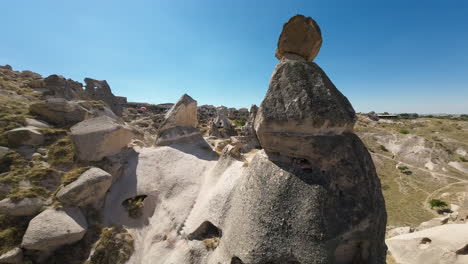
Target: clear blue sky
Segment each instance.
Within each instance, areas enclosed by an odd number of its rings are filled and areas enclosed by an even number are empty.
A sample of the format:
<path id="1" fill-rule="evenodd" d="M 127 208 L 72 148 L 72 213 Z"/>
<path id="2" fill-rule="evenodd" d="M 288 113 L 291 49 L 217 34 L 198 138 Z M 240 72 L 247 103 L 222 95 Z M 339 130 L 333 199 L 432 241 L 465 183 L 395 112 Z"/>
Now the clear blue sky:
<path id="1" fill-rule="evenodd" d="M 440 113 L 468 113 L 468 1 L 461 0 L 433 1 L 374 1 L 337 1 L 333 0 L 313 1 L 259 1 L 249 0 L 223 1 L 219 0 L 115 1 L 86 0 L 72 1 L 1 0 L 2 31 L 0 42 L 0 64 L 9 64 L 19 70 L 29 69 L 45 76 L 56 73 L 82 82 L 85 77 L 108 80 L 115 94 L 128 97 L 129 101 L 141 101 L 153 103 L 175 102 L 183 93 L 188 93 L 201 104 L 208 104 L 244 107 L 260 103 L 268 87 L 268 82 L 277 60 L 274 56 L 277 42 L 283 23 L 297 13 L 313 17 L 322 28 L 323 46 L 315 61 L 323 68 L 334 83 L 349 99 L 357 111 Z"/>

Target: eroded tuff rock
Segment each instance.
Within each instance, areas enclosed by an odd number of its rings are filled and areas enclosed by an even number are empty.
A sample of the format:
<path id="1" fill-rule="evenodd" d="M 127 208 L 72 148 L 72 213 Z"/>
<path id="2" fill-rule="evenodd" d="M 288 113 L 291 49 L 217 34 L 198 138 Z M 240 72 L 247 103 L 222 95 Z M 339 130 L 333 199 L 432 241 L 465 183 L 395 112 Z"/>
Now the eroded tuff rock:
<path id="1" fill-rule="evenodd" d="M 81 83 L 74 81 L 70 79 L 67 79 L 62 76 L 53 74 L 47 77 L 41 82 L 34 82 L 30 84 L 35 88 L 42 88 L 46 91 L 43 93 L 47 96 L 58 98 L 63 98 L 67 100 L 75 100 L 84 99 L 85 97 L 84 91 Z"/>
<path id="2" fill-rule="evenodd" d="M 308 61 L 313 61 L 319 52 L 322 43 L 321 30 L 317 23 L 310 17 L 306 17 L 302 15 L 297 15 L 289 19 L 288 23 L 285 23 L 278 42 L 278 46 L 276 52 L 276 57 L 281 60 L 286 53 L 296 54 L 302 57 Z"/>
<path id="3" fill-rule="evenodd" d="M 122 116 L 123 107 L 122 104 L 126 99 L 119 97 L 114 96 L 109 85 L 105 79 L 101 81 L 90 78 L 85 78 L 86 88 L 85 86 L 85 91 L 86 95 L 94 100 L 101 100 L 107 104 L 117 116 Z"/>
<path id="4" fill-rule="evenodd" d="M 0 214 L 3 214 L 15 216 L 26 216 L 33 215 L 39 212 L 44 205 L 46 205 L 44 201 L 38 198 L 30 198 L 26 197 L 18 201 L 13 200 L 9 198 L 6 198 L 0 201 Z"/>
<path id="5" fill-rule="evenodd" d="M 293 153 L 300 156 L 305 156 L 309 154 L 301 150 L 308 136 L 335 135 L 353 131 L 353 127 L 356 119 L 354 110 L 346 97 L 342 95 L 319 66 L 314 63 L 310 63 L 295 55 L 285 56 L 277 65 L 270 80 L 269 89 L 262 103 L 255 120 L 255 127 L 258 138 L 263 148 L 268 152 L 280 152 L 287 155 Z"/>
<path id="6" fill-rule="evenodd" d="M 215 118 L 213 119 L 212 124 L 210 124 L 211 127 L 209 135 L 224 138 L 230 138 L 228 137 L 233 136 L 237 135 L 237 134 L 230 121 L 228 118 L 228 110 L 225 106 L 221 106 L 216 108 L 217 113 Z M 213 126 L 217 126 L 214 129 Z"/>
<path id="7" fill-rule="evenodd" d="M 79 241 L 84 235 L 87 229 L 87 223 L 85 218 L 79 209 L 75 208 L 66 208 L 62 210 L 48 209 L 44 211 L 31 220 L 25 234 L 24 234 L 21 246 L 26 249 L 42 251 L 52 251 L 61 246 Z"/>
<path id="8" fill-rule="evenodd" d="M 258 107 L 256 105 L 252 105 L 250 109 L 250 114 L 246 124 L 241 128 L 240 136 L 236 137 L 239 143 L 242 152 L 248 152 L 252 150 L 253 149 L 260 148 L 260 146 L 259 142 L 257 138 L 256 132 L 254 128 L 255 119 L 258 111 Z"/>
<path id="9" fill-rule="evenodd" d="M 102 116 L 100 117 L 94 118 L 83 121 L 71 127 L 71 135 L 76 147 L 77 154 L 79 159 L 85 161 L 97 161 L 107 156 L 116 154 L 129 144 L 133 136 L 132 129 L 125 125 L 120 124 L 113 119 L 107 116 Z"/>
<path id="10" fill-rule="evenodd" d="M 112 176 L 104 170 L 94 167 L 89 169 L 80 175 L 78 179 L 60 189 L 56 196 L 59 200 L 65 204 L 75 206 L 83 206 L 99 200 L 104 196 L 111 185 L 112 181 Z"/>
<path id="11" fill-rule="evenodd" d="M 264 150 L 257 153 L 243 174 L 234 192 L 225 226 L 220 250 L 237 258 L 244 263 L 385 263 L 386 249 L 384 241 L 386 221 L 385 205 L 376 171 L 371 158 L 365 146 L 352 130 L 356 118 L 351 104 L 335 87 L 319 67 L 294 54 L 285 54 L 273 73 L 268 91 L 255 118 L 256 134 Z M 301 45 L 309 45 L 303 41 Z"/>
<path id="12" fill-rule="evenodd" d="M 196 127 L 198 123 L 197 114 L 197 102 L 187 94 L 184 94 L 172 108 L 166 113 L 165 118 L 160 127 L 156 139 L 156 145 L 162 146 L 177 143 L 185 144 L 186 143 L 194 143 L 207 144 Z"/>

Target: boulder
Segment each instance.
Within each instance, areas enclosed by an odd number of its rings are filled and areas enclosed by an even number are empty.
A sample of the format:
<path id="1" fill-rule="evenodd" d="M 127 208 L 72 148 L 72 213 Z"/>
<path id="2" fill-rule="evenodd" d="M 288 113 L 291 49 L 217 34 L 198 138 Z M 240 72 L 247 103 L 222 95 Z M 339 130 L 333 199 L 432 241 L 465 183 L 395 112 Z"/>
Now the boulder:
<path id="1" fill-rule="evenodd" d="M 133 132 L 128 126 L 120 124 L 113 119 L 107 116 L 102 116 L 96 118 L 85 120 L 71 127 L 71 135 L 76 147 L 77 155 L 80 160 L 87 161 L 97 161 L 107 156 L 113 155 L 118 153 L 129 144 L 133 136 Z"/>
<path id="2" fill-rule="evenodd" d="M 159 146 L 165 146 L 175 144 L 187 144 L 202 145 L 206 147 L 209 147 L 196 127 L 198 122 L 197 115 L 197 102 L 185 93 L 174 106 L 166 113 L 165 118 L 157 132 L 155 144 Z"/>
<path id="3" fill-rule="evenodd" d="M 38 131 L 36 127 L 19 127 L 21 128 L 17 128 L 7 131 L 6 134 L 8 140 L 8 144 L 11 146 L 35 146 L 40 145 L 44 143 L 44 135 Z"/>
<path id="4" fill-rule="evenodd" d="M 91 113 L 83 107 L 76 101 L 68 101 L 62 98 L 52 98 L 42 102 L 35 103 L 30 106 L 30 112 L 37 115 L 42 119 L 48 122 L 58 125 L 63 126 L 72 125 L 82 121 L 90 117 Z"/>
<path id="5" fill-rule="evenodd" d="M 23 252 L 21 248 L 15 247 L 17 248 L 14 248 L 1 255 L 0 256 L 0 263 L 11 264 L 19 264 L 24 262 L 22 262 L 23 258 Z"/>
<path id="6" fill-rule="evenodd" d="M 25 78 L 37 79 L 41 79 L 43 77 L 40 74 L 36 73 L 33 72 L 28 70 L 25 70 L 21 72 L 19 76 Z"/>
<path id="7" fill-rule="evenodd" d="M 4 160 L 3 159 L 9 151 L 10 149 L 6 147 L 0 146 L 0 161 Z"/>
<path id="8" fill-rule="evenodd" d="M 184 94 L 172 108 L 166 113 L 165 118 L 159 129 L 162 131 L 163 130 L 171 128 L 178 126 L 187 127 L 196 127 L 198 123 L 197 114 L 197 102 L 193 98 L 186 94 Z"/>
<path id="9" fill-rule="evenodd" d="M 44 211 L 31 220 L 25 233 L 20 247 L 30 250 L 34 250 L 50 252 L 64 245 L 71 244 L 81 240 L 86 232 L 88 227 L 86 220 L 84 216 L 78 208 L 65 208 L 62 210 L 48 209 Z"/>
<path id="10" fill-rule="evenodd" d="M 276 67 L 271 78 L 269 89 L 256 115 L 254 127 L 261 146 L 268 152 L 277 152 L 288 153 L 300 151 L 306 136 L 318 136 L 337 135 L 352 131 L 356 119 L 354 110 L 350 103 L 333 84 L 324 72 L 317 64 L 307 62 L 301 58 L 293 57 L 283 59 Z M 304 156 L 308 153 L 296 153 Z"/>
<path id="11" fill-rule="evenodd" d="M 434 264 L 445 263 L 460 264 L 468 263 L 468 239 L 466 235 L 468 232 L 468 224 L 447 224 L 430 228 L 417 232 L 396 236 L 386 240 L 389 250 L 397 263 L 408 264 Z"/>
<path id="12" fill-rule="evenodd" d="M 15 216 L 25 216 L 34 215 L 38 213 L 45 204 L 45 202 L 38 198 L 24 198 L 18 201 L 17 200 L 13 200 L 9 198 L 6 198 L 0 201 L 0 214 L 3 214 Z"/>
<path id="13" fill-rule="evenodd" d="M 217 110 L 217 114 L 213 121 L 213 124 L 217 126 L 220 136 L 220 137 L 225 138 L 230 138 L 228 137 L 233 136 L 237 135 L 237 134 L 230 121 L 227 116 L 228 116 L 228 110 L 226 107 L 222 106 L 215 109 Z M 215 136 L 214 134 L 210 134 L 210 135 Z"/>
<path id="14" fill-rule="evenodd" d="M 310 17 L 306 17 L 302 15 L 295 15 L 288 22 L 283 25 L 283 29 L 279 38 L 276 53 L 276 57 L 281 60 L 286 53 L 296 54 L 311 62 L 318 54 L 322 44 L 321 30 L 316 22 Z"/>
<path id="15" fill-rule="evenodd" d="M 79 176 L 79 178 L 71 183 L 61 188 L 56 195 L 57 199 L 65 204 L 75 206 L 83 206 L 94 202 L 102 199 L 111 185 L 112 181 L 112 176 L 104 170 L 94 167 L 89 169 Z"/>
<path id="16" fill-rule="evenodd" d="M 236 137 L 238 141 L 241 146 L 241 151 L 246 153 L 254 149 L 260 148 L 260 144 L 259 142 L 254 128 L 255 118 L 258 111 L 258 107 L 256 105 L 252 105 L 250 109 L 250 114 L 246 124 L 241 128 L 240 136 Z"/>
<path id="17" fill-rule="evenodd" d="M 28 126 L 40 128 L 50 128 L 51 126 L 43 121 L 42 121 L 35 119 L 29 118 L 25 118 L 26 125 Z"/>

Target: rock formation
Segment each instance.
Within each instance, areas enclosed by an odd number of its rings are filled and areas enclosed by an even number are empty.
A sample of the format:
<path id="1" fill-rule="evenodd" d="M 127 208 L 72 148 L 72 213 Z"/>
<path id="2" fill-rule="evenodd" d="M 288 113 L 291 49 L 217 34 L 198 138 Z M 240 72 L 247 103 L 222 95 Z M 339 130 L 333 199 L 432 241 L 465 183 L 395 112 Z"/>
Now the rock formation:
<path id="1" fill-rule="evenodd" d="M 122 104 L 123 100 L 122 98 L 118 98 L 113 94 L 109 85 L 105 80 L 100 81 L 93 79 L 89 78 L 85 78 L 84 80 L 86 84 L 85 91 L 88 97 L 92 98 L 94 100 L 100 100 L 106 103 L 112 110 L 117 116 L 122 116 L 122 110 L 123 112 Z"/>
<path id="2" fill-rule="evenodd" d="M 211 128 L 211 132 L 210 135 L 225 138 L 230 138 L 228 137 L 233 136 L 237 135 L 237 134 L 230 121 L 228 118 L 228 110 L 225 106 L 221 106 L 216 108 L 217 113 L 210 126 L 215 126 L 218 128 L 216 129 Z"/>
<path id="3" fill-rule="evenodd" d="M 87 161 L 97 161 L 107 156 L 113 155 L 118 153 L 129 144 L 133 136 L 133 132 L 128 126 L 120 124 L 111 118 L 106 116 L 102 116 L 96 118 L 85 120 L 71 127 L 71 136 L 74 142 L 77 151 L 77 155 L 80 160 Z"/>
<path id="4" fill-rule="evenodd" d="M 44 205 L 46 205 L 44 201 L 40 199 L 35 197 L 31 198 L 26 197 L 18 201 L 16 201 L 10 198 L 6 198 L 0 201 L 0 214 L 3 214 L 15 216 L 25 216 L 34 215 L 39 212 Z"/>
<path id="5" fill-rule="evenodd" d="M 286 53 L 299 55 L 310 62 L 316 57 L 320 49 L 322 42 L 321 31 L 317 23 L 310 17 L 306 17 L 302 15 L 297 15 L 289 19 L 291 20 L 285 23 L 278 42 L 278 46 L 276 52 L 276 56 L 280 61 Z"/>
<path id="6" fill-rule="evenodd" d="M 260 146 L 254 127 L 255 118 L 257 114 L 258 110 L 258 108 L 256 105 L 252 105 L 250 109 L 250 114 L 246 124 L 241 128 L 240 136 L 236 137 L 240 146 L 241 151 L 244 152 L 249 152 L 250 150 L 260 148 Z"/>
<path id="7" fill-rule="evenodd" d="M 44 93 L 47 97 L 62 98 L 68 100 L 77 100 L 84 99 L 85 95 L 81 83 L 74 81 L 70 79 L 67 79 L 62 76 L 53 74 L 49 76 L 43 80 L 43 84 L 33 83 L 34 86 L 38 88 L 42 88 L 45 90 Z"/>
<path id="8" fill-rule="evenodd" d="M 206 144 L 206 143 L 200 133 L 196 128 L 198 123 L 197 114 L 197 102 L 187 94 L 184 94 L 172 108 L 166 113 L 165 118 L 160 127 L 156 139 L 156 145 L 162 146 L 165 145 L 170 145 L 176 143 L 193 143 L 200 142 Z"/>
<path id="9" fill-rule="evenodd" d="M 254 156 L 234 192 L 230 211 L 226 221 L 221 247 L 244 263 L 385 263 L 386 249 L 384 241 L 386 221 L 385 205 L 380 186 L 370 155 L 364 145 L 353 132 L 353 126 L 356 118 L 351 104 L 335 87 L 318 65 L 309 62 L 317 53 L 322 39 L 313 37 L 313 33 L 320 32 L 311 18 L 296 16 L 286 23 L 279 41 L 277 54 L 281 59 L 273 73 L 268 91 L 260 107 L 255 120 L 255 129 L 263 150 Z M 283 46 L 290 35 L 295 50 L 288 50 Z M 300 56 L 285 52 L 293 52 L 303 56 L 307 55 L 307 60 Z"/>

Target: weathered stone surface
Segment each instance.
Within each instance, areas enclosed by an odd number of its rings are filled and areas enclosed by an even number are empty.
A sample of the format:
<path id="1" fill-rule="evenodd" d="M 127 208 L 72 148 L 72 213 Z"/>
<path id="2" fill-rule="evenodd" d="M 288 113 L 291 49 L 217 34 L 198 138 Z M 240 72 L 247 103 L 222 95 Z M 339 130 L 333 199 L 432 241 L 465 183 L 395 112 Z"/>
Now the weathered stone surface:
<path id="1" fill-rule="evenodd" d="M 121 102 L 126 101 L 126 97 L 124 101 L 123 98 L 118 98 L 113 94 L 109 85 L 105 79 L 101 81 L 90 78 L 85 78 L 86 87 L 85 92 L 87 96 L 94 100 L 100 100 L 106 103 L 114 113 L 118 116 L 122 116 L 123 107 Z"/>
<path id="2" fill-rule="evenodd" d="M 10 149 L 6 147 L 0 146 L 0 161 L 2 161 L 2 160 L 9 151 Z"/>
<path id="3" fill-rule="evenodd" d="M 74 81 L 70 79 L 67 79 L 62 76 L 53 74 L 44 79 L 43 88 L 47 91 L 45 96 L 56 98 L 63 98 L 67 100 L 75 100 L 84 99 L 85 97 L 84 91 L 81 83 Z"/>
<path id="4" fill-rule="evenodd" d="M 18 201 L 13 200 L 9 198 L 6 198 L 0 201 L 0 214 L 3 214 L 15 216 L 26 216 L 33 215 L 39 212 L 46 202 L 38 198 L 24 198 Z"/>
<path id="5" fill-rule="evenodd" d="M 430 228 L 441 225 L 447 224 L 450 218 L 449 216 L 443 216 L 445 217 L 440 217 L 434 218 L 428 221 L 421 223 L 417 228 L 416 226 L 415 231 L 420 231 L 425 229 Z"/>
<path id="6" fill-rule="evenodd" d="M 49 128 L 52 127 L 48 124 L 42 121 L 35 119 L 29 118 L 25 118 L 26 125 L 28 126 L 40 128 Z"/>
<path id="7" fill-rule="evenodd" d="M 43 251 L 52 251 L 61 246 L 74 243 L 82 239 L 88 227 L 85 218 L 79 209 L 75 208 L 66 208 L 62 210 L 48 209 L 44 211 L 31 220 L 24 235 L 21 246 L 25 249 Z"/>
<path id="8" fill-rule="evenodd" d="M 257 137 L 256 132 L 254 128 L 255 119 L 258 111 L 258 107 L 256 105 L 252 105 L 250 109 L 250 114 L 246 124 L 241 128 L 241 131 L 240 136 L 237 137 L 238 141 L 241 146 L 241 152 L 248 152 L 252 150 L 253 149 L 260 148 L 260 144 Z"/>
<path id="9" fill-rule="evenodd" d="M 447 224 L 430 228 L 417 232 L 396 236 L 386 240 L 386 244 L 397 263 L 408 264 L 433 264 L 446 263 L 461 264 L 468 263 L 468 238 L 466 235 L 468 232 L 468 224 Z"/>
<path id="10" fill-rule="evenodd" d="M 95 161 L 100 160 L 106 156 L 108 156 L 116 154 L 129 144 L 133 136 L 132 130 L 126 126 L 118 123 L 112 118 L 105 116 L 85 120 L 71 127 L 71 135 L 76 147 L 78 158 L 85 161 Z"/>
<path id="11" fill-rule="evenodd" d="M 306 17 L 302 15 L 295 15 L 288 22 L 284 24 L 280 37 L 278 41 L 278 46 L 276 52 L 276 57 L 281 60 L 286 53 L 296 54 L 302 57 L 308 61 L 313 61 L 319 52 L 322 42 L 321 31 L 317 23 L 310 17 Z"/>
<path id="12" fill-rule="evenodd" d="M 314 63 L 309 63 L 297 58 L 284 58 L 276 67 L 270 81 L 269 89 L 258 111 L 255 121 L 255 130 L 261 145 L 266 151 L 288 153 L 301 152 L 304 137 L 309 136 L 332 135 L 347 132 L 352 132 L 356 118 L 355 113 L 347 98 L 340 93 L 319 66 Z"/>
<path id="13" fill-rule="evenodd" d="M 172 108 L 165 114 L 165 119 L 160 127 L 160 131 L 171 128 L 178 126 L 191 127 L 196 127 L 198 122 L 197 115 L 197 102 L 187 94 L 184 94 Z"/>
<path id="14" fill-rule="evenodd" d="M 17 128 L 7 131 L 6 134 L 8 140 L 8 144 L 11 146 L 35 146 L 44 143 L 44 138 L 43 134 L 38 131 L 36 127 L 19 127 L 21 128 Z"/>
<path id="15" fill-rule="evenodd" d="M 179 126 L 177 127 L 170 128 L 159 132 L 156 141 L 156 145 L 161 146 L 166 146 L 178 143 L 181 144 L 194 144 L 202 142 L 206 143 L 198 129 L 191 127 L 183 127 Z"/>
<path id="16" fill-rule="evenodd" d="M 104 170 L 94 167 L 93 167 L 83 173 L 78 179 L 71 183 L 65 186 L 59 190 L 56 196 L 59 200 L 65 204 L 73 206 L 83 206 L 102 199 L 111 185 L 112 181 L 112 176 Z"/>
<path id="17" fill-rule="evenodd" d="M 52 98 L 43 102 L 39 102 L 31 105 L 30 108 L 31 113 L 38 115 L 42 119 L 48 122 L 59 125 L 72 125 L 76 123 L 80 122 L 90 117 L 91 113 L 83 107 L 76 101 L 68 101 L 62 98 Z"/>
<path id="18" fill-rule="evenodd" d="M 0 256 L 0 263 L 11 264 L 18 264 L 22 263 L 23 257 L 23 252 L 21 248 L 16 247 L 8 251 Z"/>
<path id="19" fill-rule="evenodd" d="M 400 235 L 405 234 L 411 233 L 412 231 L 411 227 L 407 226 L 403 227 L 400 227 L 394 228 L 388 231 L 387 234 L 388 238 Z"/>
<path id="20" fill-rule="evenodd" d="M 227 116 L 228 116 L 228 110 L 225 106 L 221 106 L 216 108 L 217 112 L 216 116 L 212 122 L 212 126 L 216 126 L 218 128 L 216 129 L 212 127 L 209 134 L 210 136 L 214 136 L 222 138 L 230 138 L 228 137 L 233 136 L 237 135 L 237 134 L 230 121 Z"/>

